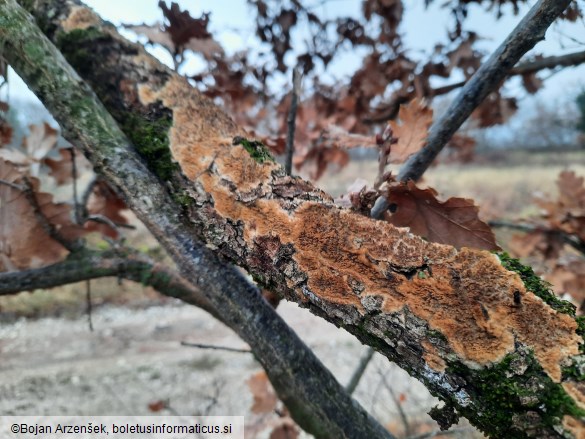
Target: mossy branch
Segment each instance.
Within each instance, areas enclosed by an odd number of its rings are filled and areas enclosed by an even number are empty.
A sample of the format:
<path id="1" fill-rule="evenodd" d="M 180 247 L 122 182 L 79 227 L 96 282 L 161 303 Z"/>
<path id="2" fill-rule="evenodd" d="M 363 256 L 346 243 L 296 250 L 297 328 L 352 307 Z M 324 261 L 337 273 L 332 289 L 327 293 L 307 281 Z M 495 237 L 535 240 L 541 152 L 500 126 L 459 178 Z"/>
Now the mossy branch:
<path id="1" fill-rule="evenodd" d="M 48 289 L 78 282 L 106 277 L 114 277 L 134 281 L 153 288 L 163 295 L 176 298 L 205 310 L 221 321 L 221 317 L 198 290 L 181 277 L 176 271 L 154 262 L 147 257 L 132 249 L 125 248 L 116 250 L 96 251 L 83 250 L 75 252 L 72 256 L 61 262 L 45 267 L 14 272 L 0 273 L 0 296 L 17 294 L 24 291 L 32 291 L 38 289 Z"/>

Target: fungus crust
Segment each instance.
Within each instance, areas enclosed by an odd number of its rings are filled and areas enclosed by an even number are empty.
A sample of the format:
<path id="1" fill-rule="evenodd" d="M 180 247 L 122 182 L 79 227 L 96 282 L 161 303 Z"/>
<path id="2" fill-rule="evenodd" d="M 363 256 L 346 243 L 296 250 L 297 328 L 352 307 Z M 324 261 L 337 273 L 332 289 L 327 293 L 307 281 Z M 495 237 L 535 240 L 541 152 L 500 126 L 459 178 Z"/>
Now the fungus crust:
<path id="1" fill-rule="evenodd" d="M 367 296 L 380 297 L 382 311 L 388 313 L 407 308 L 416 316 L 428 322 L 430 328 L 441 332 L 461 361 L 474 366 L 495 363 L 514 350 L 515 340 L 534 348 L 535 356 L 553 380 L 560 381 L 562 360 L 577 353 L 580 338 L 575 332 L 577 325 L 571 317 L 555 311 L 534 294 L 528 293 L 520 277 L 504 268 L 491 253 L 463 248 L 459 252 L 450 246 L 429 243 L 405 230 L 335 207 L 327 199 L 320 202 L 300 201 L 288 211 L 283 208 L 284 202 L 272 190 L 284 176 L 278 174 L 279 166 L 269 161 L 259 164 L 239 145 L 232 145 L 232 138 L 245 135 L 230 118 L 217 110 L 213 103 L 188 86 L 185 79 L 174 77 L 157 91 L 144 84 L 138 92 L 143 105 L 159 101 L 173 112 L 173 123 L 170 133 L 170 150 L 185 175 L 202 186 L 213 197 L 215 210 L 230 221 L 243 223 L 244 239 L 250 248 L 261 238 L 278 237 L 282 244 L 293 244 L 293 259 L 306 276 L 308 288 L 322 301 L 354 308 L 364 316 L 367 312 L 361 302 Z M 360 285 L 359 295 L 349 284 Z M 430 366 L 442 367 L 437 359 Z"/>
<path id="2" fill-rule="evenodd" d="M 72 6 L 69 14 L 66 19 L 61 22 L 62 29 L 66 32 L 70 32 L 79 29 L 86 29 L 90 27 L 101 27 L 102 23 L 100 17 L 87 7 L 81 6 Z"/>

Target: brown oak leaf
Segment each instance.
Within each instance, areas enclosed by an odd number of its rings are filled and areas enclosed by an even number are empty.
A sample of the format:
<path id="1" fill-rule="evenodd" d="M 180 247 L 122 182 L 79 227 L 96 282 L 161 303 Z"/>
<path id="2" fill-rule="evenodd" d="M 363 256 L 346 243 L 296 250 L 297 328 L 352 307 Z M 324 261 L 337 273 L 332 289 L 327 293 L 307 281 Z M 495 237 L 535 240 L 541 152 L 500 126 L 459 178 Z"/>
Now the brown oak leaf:
<path id="1" fill-rule="evenodd" d="M 58 132 L 45 122 L 41 125 L 29 125 L 30 134 L 23 140 L 22 148 L 4 148 L 0 149 L 0 158 L 9 161 L 18 166 L 29 171 L 30 175 L 39 177 L 41 165 L 53 149 L 57 144 L 58 136 Z"/>
<path id="2" fill-rule="evenodd" d="M 162 10 L 167 22 L 166 24 L 156 23 L 149 25 L 145 24 L 139 25 L 124 25 L 124 27 L 147 37 L 151 43 L 159 44 L 164 47 L 172 54 L 182 53 L 186 48 L 200 54 L 206 59 L 211 60 L 217 55 L 223 55 L 223 49 L 218 42 L 213 39 L 207 28 L 209 21 L 209 14 L 203 14 L 201 18 L 193 18 L 188 11 L 182 11 L 177 3 L 172 2 L 170 9 L 164 1 L 159 1 L 159 6 Z"/>
<path id="3" fill-rule="evenodd" d="M 154 412 L 159 412 L 167 408 L 167 401 L 163 400 L 157 400 L 149 403 L 148 402 L 148 407 L 149 411 Z"/>
<path id="4" fill-rule="evenodd" d="M 67 250 L 59 243 L 51 238 L 45 231 L 36 216 L 33 208 L 22 191 L 0 182 L 0 256 L 0 271 L 10 271 L 41 267 L 59 261 L 67 254 Z M 56 228 L 63 238 L 70 240 L 76 239 L 84 233 L 83 229 L 72 222 L 71 217 L 71 207 L 64 203 L 54 203 L 52 194 L 39 192 L 39 181 L 33 177 L 29 178 L 41 211 L 51 224 Z M 6 182 L 21 185 L 24 173 L 11 163 L 0 159 L 0 179 Z"/>
<path id="5" fill-rule="evenodd" d="M 535 198 L 535 202 L 542 210 L 542 217 L 548 222 L 548 228 L 560 230 L 566 233 L 578 236 L 581 240 L 585 240 L 585 194 L 584 177 L 579 177 L 572 171 L 564 171 L 560 173 L 557 183 L 559 194 L 557 199 L 553 200 L 542 198 Z"/>
<path id="6" fill-rule="evenodd" d="M 121 213 L 128 208 L 126 203 L 118 194 L 115 190 L 111 188 L 107 182 L 99 180 L 94 186 L 87 205 L 87 210 L 90 215 L 101 215 L 106 217 L 115 224 L 128 224 L 128 219 Z M 93 221 L 88 221 L 85 226 L 87 231 L 97 231 L 104 235 L 114 238 L 118 238 L 118 231 L 105 224 Z"/>
<path id="7" fill-rule="evenodd" d="M 250 389 L 254 399 L 253 405 L 251 409 L 252 412 L 257 414 L 262 413 L 270 413 L 275 410 L 278 400 L 265 372 L 263 371 L 259 371 L 253 375 L 247 380 L 247 384 Z"/>
<path id="8" fill-rule="evenodd" d="M 286 418 L 281 421 L 280 425 L 276 426 L 272 431 L 270 435 L 269 439 L 297 439 L 300 433 L 298 429 L 294 423 L 291 418 Z"/>
<path id="9" fill-rule="evenodd" d="M 400 122 L 392 121 L 389 122 L 394 137 L 398 139 L 397 143 L 392 146 L 391 152 L 389 158 L 389 163 L 402 163 L 411 155 L 420 150 L 424 145 L 428 135 L 428 131 L 433 119 L 433 110 L 426 105 L 421 99 L 414 99 L 406 105 L 401 106 L 399 112 L 399 118 Z"/>
<path id="10" fill-rule="evenodd" d="M 552 271 L 545 275 L 545 279 L 552 284 L 554 291 L 559 295 L 568 293 L 576 304 L 580 307 L 581 314 L 585 311 L 584 307 L 585 303 L 585 261 L 577 255 L 570 254 L 556 260 Z"/>
<path id="11" fill-rule="evenodd" d="M 304 156 L 297 156 L 293 159 L 296 169 L 299 169 L 304 166 L 307 166 L 309 175 L 312 179 L 317 180 L 323 175 L 329 164 L 334 164 L 342 168 L 349 162 L 349 156 L 346 150 L 336 147 L 325 147 L 321 145 L 311 148 Z"/>
<path id="12" fill-rule="evenodd" d="M 409 227 L 412 233 L 419 235 L 430 241 L 455 246 L 456 248 L 469 247 L 490 250 L 499 250 L 494 234 L 490 227 L 478 218 L 478 207 L 474 205 L 473 200 L 460 198 L 451 198 L 443 202 L 437 199 L 437 193 L 433 188 L 420 189 L 410 180 L 406 183 L 396 183 L 388 185 L 383 191 L 390 204 L 389 210 L 392 214 L 387 214 L 386 220 L 398 227 Z"/>
<path id="13" fill-rule="evenodd" d="M 70 148 L 61 148 L 58 150 L 60 158 L 59 159 L 47 158 L 43 161 L 50 169 L 49 175 L 54 178 L 57 185 L 62 185 L 71 182 L 73 177 L 73 168 L 72 157 Z M 78 178 L 84 172 L 91 168 L 91 165 L 87 159 L 81 154 L 77 153 L 75 156 L 76 172 Z"/>
<path id="14" fill-rule="evenodd" d="M 545 233 L 546 227 L 541 230 L 537 230 L 524 234 L 515 234 L 510 240 L 508 244 L 511 252 L 517 257 L 522 258 L 536 254 L 540 254 L 544 256 L 545 260 L 556 260 L 559 256 L 564 246 L 564 241 L 562 237 L 554 233 Z"/>

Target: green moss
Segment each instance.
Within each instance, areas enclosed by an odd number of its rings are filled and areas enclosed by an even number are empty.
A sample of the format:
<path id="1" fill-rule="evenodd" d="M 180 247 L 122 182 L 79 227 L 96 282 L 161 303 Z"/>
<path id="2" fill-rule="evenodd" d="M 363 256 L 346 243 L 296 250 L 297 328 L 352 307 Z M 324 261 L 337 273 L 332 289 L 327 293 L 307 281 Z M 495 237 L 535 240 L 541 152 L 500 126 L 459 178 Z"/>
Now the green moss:
<path id="1" fill-rule="evenodd" d="M 60 32 L 57 36 L 56 41 L 58 46 L 60 47 L 66 44 L 75 46 L 92 40 L 106 36 L 104 33 L 94 26 L 91 26 L 84 29 L 75 29 L 69 32 Z"/>
<path id="2" fill-rule="evenodd" d="M 166 181 L 170 179 L 174 173 L 180 169 L 178 164 L 173 161 L 169 147 L 168 132 L 172 124 L 172 116 L 169 112 L 153 111 L 147 116 L 131 112 L 120 103 L 109 102 L 111 92 L 106 88 L 111 86 L 110 81 L 103 81 L 103 83 L 94 84 L 94 88 L 118 123 L 123 132 L 128 136 L 149 167 L 161 180 Z M 81 68 L 91 69 L 91 63 L 95 61 L 95 53 L 92 53 L 95 46 L 95 41 L 99 39 L 108 39 L 112 37 L 93 26 L 86 29 L 77 29 L 70 32 L 60 32 L 57 37 L 57 44 L 70 63 Z M 181 197 L 180 204 L 184 205 L 189 203 L 188 197 Z"/>
<path id="3" fill-rule="evenodd" d="M 71 65 L 79 66 L 87 64 L 87 60 L 94 56 L 91 51 L 91 46 L 96 39 L 104 38 L 108 36 L 95 27 L 89 27 L 85 29 L 76 29 L 69 32 L 59 32 L 56 37 L 56 45 L 65 55 Z"/>
<path id="4" fill-rule="evenodd" d="M 474 408 L 459 407 L 461 414 L 475 421 L 475 425 L 490 437 L 517 438 L 527 437 L 525 432 L 514 428 L 523 414 L 537 413 L 541 420 L 541 425 L 534 428 L 547 429 L 560 425 L 564 415 L 580 417 L 585 415 L 585 411 L 577 407 L 574 400 L 567 394 L 561 385 L 553 382 L 533 356 L 533 352 L 527 349 L 525 354 L 515 353 L 509 354 L 498 364 L 478 370 L 474 370 L 458 362 L 450 362 L 447 370 L 470 383 L 470 391 L 474 393 L 477 404 L 483 410 L 478 414 Z"/>
<path id="5" fill-rule="evenodd" d="M 245 138 L 238 136 L 233 139 L 233 145 L 241 145 L 250 155 L 255 161 L 259 163 L 263 163 L 268 161 L 275 162 L 275 160 L 266 146 L 262 142 L 255 140 L 249 140 Z"/>
<path id="6" fill-rule="evenodd" d="M 179 193 L 174 193 L 174 191 L 171 195 L 175 202 L 180 205 L 186 208 L 190 207 L 194 204 L 194 200 L 189 194 L 185 192 Z"/>
<path id="7" fill-rule="evenodd" d="M 138 115 L 129 113 L 124 115 L 124 121 L 121 125 L 122 130 L 126 133 L 140 154 L 146 161 L 148 166 L 161 180 L 165 181 L 170 179 L 174 173 L 180 170 L 179 165 L 173 161 L 169 147 L 168 132 L 172 124 L 172 119 L 169 117 L 163 117 L 157 120 L 149 121 Z M 184 201 L 181 204 L 187 203 L 186 196 L 178 196 Z"/>
<path id="8" fill-rule="evenodd" d="M 536 275 L 531 267 L 521 264 L 519 260 L 511 257 L 506 253 L 502 252 L 497 254 L 503 266 L 507 269 L 515 272 L 519 274 L 526 288 L 540 298 L 551 307 L 559 312 L 575 317 L 576 307 L 572 304 L 557 297 L 551 289 L 551 285 Z"/>

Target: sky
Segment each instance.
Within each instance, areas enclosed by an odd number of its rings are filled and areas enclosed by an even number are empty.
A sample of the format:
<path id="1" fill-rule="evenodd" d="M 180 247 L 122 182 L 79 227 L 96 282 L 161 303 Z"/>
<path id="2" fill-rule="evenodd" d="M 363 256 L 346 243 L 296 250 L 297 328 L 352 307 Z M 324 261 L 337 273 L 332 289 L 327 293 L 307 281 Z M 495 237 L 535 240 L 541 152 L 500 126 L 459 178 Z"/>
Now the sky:
<path id="1" fill-rule="evenodd" d="M 192 16 L 197 17 L 203 12 L 211 12 L 211 30 L 227 52 L 231 53 L 258 44 L 254 36 L 254 14 L 244 0 L 219 0 L 213 1 L 177 0 L 181 7 L 189 10 Z M 444 40 L 446 31 L 452 23 L 448 10 L 441 7 L 444 1 L 436 0 L 431 7 L 425 9 L 424 0 L 406 0 L 405 16 L 400 30 L 404 36 L 405 46 L 411 49 L 410 55 L 416 58 L 419 52 L 429 53 L 436 42 Z M 117 25 L 122 24 L 152 23 L 163 19 L 156 0 L 86 0 L 85 3 L 92 7 L 105 19 Z M 495 20 L 495 13 L 486 13 L 483 7 L 471 8 L 466 28 L 474 30 L 483 37 L 478 47 L 488 53 L 496 48 L 520 20 L 522 16 L 534 2 L 527 6 L 522 6 L 520 15 L 505 14 L 500 20 Z M 547 33 L 546 40 L 538 44 L 533 52 L 548 55 L 556 55 L 585 50 L 585 23 L 581 21 L 574 24 L 563 23 L 553 25 Z M 567 68 L 547 79 L 544 88 L 538 93 L 537 98 L 548 101 L 555 101 L 577 91 L 585 86 L 585 65 L 575 68 Z M 326 2 L 313 0 L 314 4 L 322 4 L 316 8 L 317 14 L 332 17 L 339 15 L 360 16 L 361 1 L 356 0 L 330 0 Z M 349 53 L 328 67 L 328 74 L 344 79 L 360 66 L 360 56 Z M 0 98 L 34 99 L 24 83 L 11 74 L 9 86 L 0 90 Z M 508 81 L 507 87 L 510 92 L 519 96 L 521 105 L 530 111 L 532 99 L 521 89 L 519 80 Z M 171 59 L 167 52 L 159 48 L 150 48 L 151 52 L 160 59 L 170 65 Z M 195 56 L 185 65 L 185 72 L 193 72 L 201 68 L 200 62 Z M 282 84 L 276 83 L 276 87 L 286 85 L 287 78 L 282 78 Z M 135 40 L 136 36 L 130 32 L 125 32 L 126 36 Z M 297 35 L 298 43 L 302 44 L 303 35 Z M 544 73 L 543 78 L 551 74 Z"/>

